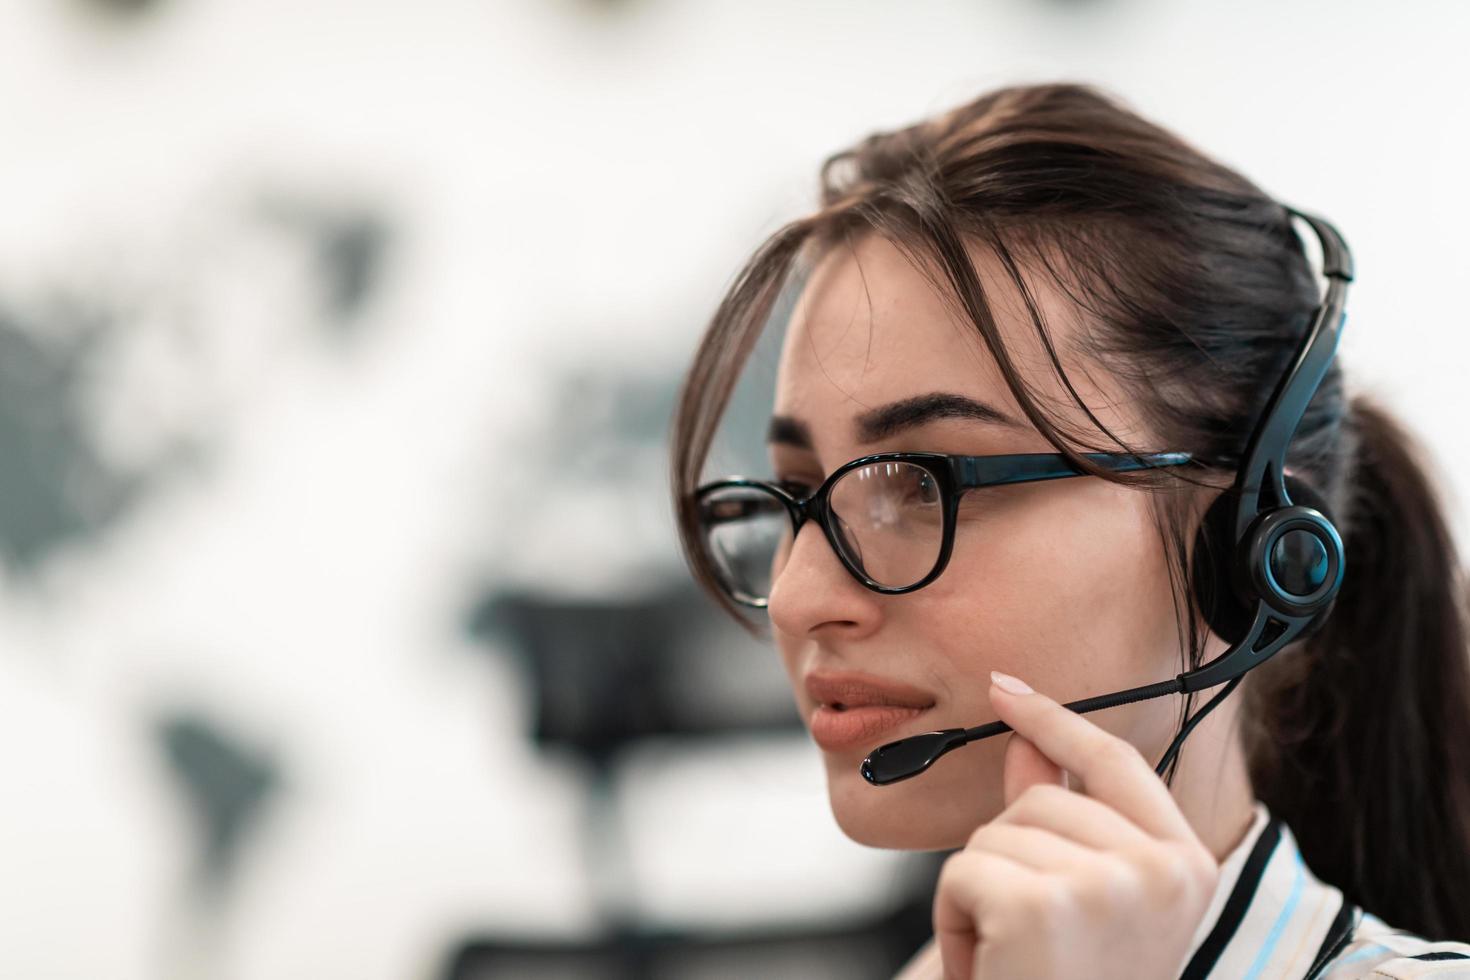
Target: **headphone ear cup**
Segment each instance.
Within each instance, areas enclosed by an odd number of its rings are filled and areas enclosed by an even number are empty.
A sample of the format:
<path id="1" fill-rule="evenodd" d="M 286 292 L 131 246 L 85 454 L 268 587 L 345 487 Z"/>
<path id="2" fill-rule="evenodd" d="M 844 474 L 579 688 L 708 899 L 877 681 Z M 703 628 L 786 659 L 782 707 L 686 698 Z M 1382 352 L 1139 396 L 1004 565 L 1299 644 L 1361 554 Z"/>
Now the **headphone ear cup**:
<path id="1" fill-rule="evenodd" d="M 1245 637 L 1254 619 L 1254 610 L 1243 601 L 1235 585 L 1237 543 L 1234 538 L 1232 513 L 1237 497 L 1233 489 L 1228 489 L 1219 495 L 1204 514 L 1194 542 L 1191 565 L 1195 600 L 1209 628 L 1228 643 L 1233 644 Z"/>
<path id="2" fill-rule="evenodd" d="M 1237 496 L 1232 488 L 1221 493 L 1206 511 L 1196 535 L 1191 563 L 1195 599 L 1209 628 L 1229 644 L 1237 643 L 1246 636 L 1254 619 L 1255 608 L 1241 597 L 1251 594 L 1250 587 L 1242 584 L 1240 576 L 1246 572 L 1234 538 L 1233 511 Z M 1324 500 L 1310 485 L 1290 474 L 1284 477 L 1287 493 L 1293 504 L 1312 508 L 1331 520 Z M 1319 629 L 1331 608 L 1331 604 L 1314 618 L 1305 635 Z"/>
<path id="3" fill-rule="evenodd" d="M 1318 511 L 1332 523 L 1332 517 L 1326 502 L 1310 484 L 1291 474 L 1283 474 L 1287 493 L 1294 505 L 1305 506 Z M 1313 618 L 1302 636 L 1304 638 L 1318 632 L 1330 614 L 1335 603 L 1335 598 L 1318 613 Z"/>

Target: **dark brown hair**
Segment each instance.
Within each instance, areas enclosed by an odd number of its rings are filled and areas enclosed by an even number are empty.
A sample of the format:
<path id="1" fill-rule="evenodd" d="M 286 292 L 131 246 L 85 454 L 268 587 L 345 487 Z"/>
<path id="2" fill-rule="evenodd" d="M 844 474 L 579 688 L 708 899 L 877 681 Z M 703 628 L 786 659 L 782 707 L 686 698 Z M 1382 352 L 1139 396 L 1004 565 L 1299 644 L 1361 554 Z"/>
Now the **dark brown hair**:
<path id="1" fill-rule="evenodd" d="M 672 433 L 671 482 L 683 552 L 699 585 L 743 624 L 751 626 L 714 582 L 690 500 L 732 391 L 784 285 L 835 245 L 875 232 L 894 244 L 980 334 L 1026 415 L 1041 434 L 1085 471 L 1152 492 L 1181 622 L 1181 670 L 1200 665 L 1207 633 L 1195 607 L 1189 558 L 1201 487 L 1226 487 L 1264 404 L 1299 342 L 1320 289 L 1285 209 L 1255 185 L 1091 86 L 1052 84 L 1003 88 L 907 128 L 874 134 L 827 159 L 821 170 L 821 209 L 781 227 L 756 250 L 730 287 L 701 341 L 678 398 Z M 1345 394 L 1341 368 L 1334 362 L 1293 438 L 1286 465 L 1322 496 L 1346 542 L 1346 580 L 1323 630 L 1245 676 L 1240 717 L 1254 793 L 1291 827 L 1313 872 L 1389 923 L 1427 936 L 1470 937 L 1470 643 L 1466 584 L 1434 482 L 1415 444 L 1384 410 L 1363 396 Z M 1089 412 L 1067 380 L 1026 276 L 1047 274 L 1085 316 L 1074 346 L 1124 383 L 1160 445 L 1128 447 Z M 1008 355 L 967 248 L 990 249 L 1020 293 L 1058 377 L 1095 427 L 1085 431 L 1048 412 Z M 1081 452 L 1188 451 L 1210 464 L 1197 473 L 1100 471 Z M 1181 700 L 1181 722 L 1192 708 L 1192 696 Z"/>

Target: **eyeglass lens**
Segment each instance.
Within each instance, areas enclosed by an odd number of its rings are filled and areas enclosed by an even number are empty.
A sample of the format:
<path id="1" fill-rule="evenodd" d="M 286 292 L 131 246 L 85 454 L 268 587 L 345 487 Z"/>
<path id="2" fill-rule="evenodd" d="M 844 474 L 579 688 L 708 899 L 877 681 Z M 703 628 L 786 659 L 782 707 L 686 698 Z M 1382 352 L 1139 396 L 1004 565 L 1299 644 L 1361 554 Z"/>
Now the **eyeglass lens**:
<path id="1" fill-rule="evenodd" d="M 846 472 L 832 487 L 829 502 L 833 531 L 840 551 L 849 564 L 878 585 L 888 588 L 903 588 L 921 581 L 936 565 L 943 543 L 943 505 L 938 486 L 929 471 L 915 464 L 889 461 L 865 465 Z M 771 584 L 784 567 L 792 542 L 791 518 L 782 501 L 766 491 L 751 487 L 729 487 L 706 494 L 701 505 L 707 545 L 723 584 L 737 599 L 763 601 L 769 597 Z"/>

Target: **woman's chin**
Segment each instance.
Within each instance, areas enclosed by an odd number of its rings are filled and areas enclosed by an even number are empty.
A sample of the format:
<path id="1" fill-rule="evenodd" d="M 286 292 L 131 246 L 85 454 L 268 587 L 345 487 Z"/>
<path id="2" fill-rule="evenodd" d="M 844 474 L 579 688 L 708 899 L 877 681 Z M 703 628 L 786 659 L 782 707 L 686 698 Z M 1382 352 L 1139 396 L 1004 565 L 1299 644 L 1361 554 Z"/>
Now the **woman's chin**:
<path id="1" fill-rule="evenodd" d="M 876 786 L 863 779 L 858 768 L 861 759 L 850 759 L 824 751 L 831 811 L 841 831 L 856 843 L 871 847 L 905 850 L 938 850 L 962 847 L 974 829 L 989 818 L 988 794 L 976 779 L 956 782 L 943 760 L 922 776 L 885 786 Z"/>

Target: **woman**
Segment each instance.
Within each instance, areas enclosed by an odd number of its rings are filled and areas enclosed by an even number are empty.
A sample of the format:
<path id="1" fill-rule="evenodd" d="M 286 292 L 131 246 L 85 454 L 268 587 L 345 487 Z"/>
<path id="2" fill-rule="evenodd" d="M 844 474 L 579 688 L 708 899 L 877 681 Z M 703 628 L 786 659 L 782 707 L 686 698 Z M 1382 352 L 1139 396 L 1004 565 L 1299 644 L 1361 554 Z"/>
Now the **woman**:
<path id="1" fill-rule="evenodd" d="M 877 133 L 825 162 L 821 210 L 779 229 L 753 256 L 714 315 L 680 395 L 673 436 L 673 489 L 685 554 L 697 579 L 729 612 L 764 607 L 800 711 L 822 751 L 835 820 L 853 840 L 876 847 L 950 850 L 933 901 L 935 932 L 901 977 L 1255 977 L 1470 976 L 1470 945 L 1425 937 L 1470 937 L 1470 676 L 1463 574 L 1430 478 L 1403 431 L 1330 367 L 1289 444 L 1286 470 L 1343 532 L 1346 574 L 1335 604 L 1318 630 L 1246 674 L 1239 693 L 1202 719 L 1160 780 L 1152 769 L 1192 708 L 1193 697 L 1151 699 L 1081 715 L 1062 703 L 1167 679 L 1219 656 L 1227 647 L 1200 609 L 1193 556 L 1196 529 L 1210 502 L 1230 483 L 1256 419 L 1295 352 L 1320 291 L 1286 209 L 1244 178 L 1090 87 L 1060 84 L 1007 88 L 896 132 Z M 746 507 L 751 498 L 701 490 L 706 453 L 742 366 L 788 278 L 800 286 L 783 341 L 768 441 L 775 491 L 800 501 L 853 458 L 898 451 L 984 456 L 1060 452 L 1081 477 L 983 486 L 962 494 L 943 573 L 907 591 L 935 562 L 937 489 L 921 468 L 865 466 L 830 492 L 830 538 L 810 519 L 795 534 L 785 505 Z M 1000 719 L 1014 731 L 946 754 L 921 776 L 889 786 L 869 785 L 858 767 L 875 746 L 909 735 Z M 1188 453 L 1188 464 L 1110 468 L 1081 453 L 1136 459 L 1151 453 Z"/>

